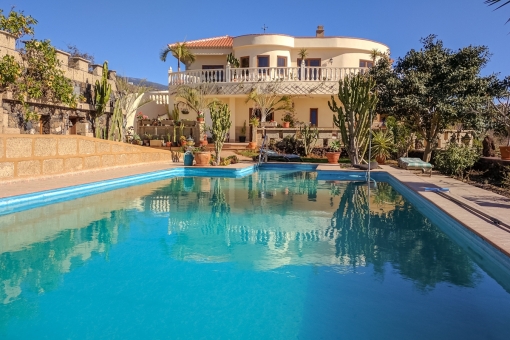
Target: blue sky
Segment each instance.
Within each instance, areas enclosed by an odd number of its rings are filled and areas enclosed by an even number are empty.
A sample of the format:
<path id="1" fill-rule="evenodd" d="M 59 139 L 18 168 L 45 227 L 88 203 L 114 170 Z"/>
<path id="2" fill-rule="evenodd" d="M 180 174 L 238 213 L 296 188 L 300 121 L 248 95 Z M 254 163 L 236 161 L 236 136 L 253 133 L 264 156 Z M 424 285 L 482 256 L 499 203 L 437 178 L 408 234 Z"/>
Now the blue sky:
<path id="1" fill-rule="evenodd" d="M 3 0 L 1 7 L 7 13 L 12 5 L 40 21 L 36 27 L 36 39 L 50 39 L 57 48 L 64 48 L 68 43 L 76 45 L 80 50 L 94 55 L 97 63 L 108 60 L 110 68 L 122 74 L 166 84 L 168 67 L 176 68 L 175 58 L 169 58 L 165 64 L 159 60 L 159 51 L 168 43 L 225 35 L 234 36 L 253 33 L 261 33 L 263 24 L 269 26 L 267 33 L 280 33 L 298 36 L 313 36 L 317 25 L 325 25 L 325 35 L 360 37 L 382 42 L 390 46 L 394 60 L 413 48 L 420 48 L 419 39 L 433 33 L 443 40 L 447 47 L 454 49 L 469 45 L 487 45 L 493 55 L 489 64 L 484 70 L 484 74 L 499 72 L 501 76 L 510 75 L 510 24 L 504 25 L 510 15 L 510 5 L 496 11 L 486 6 L 482 0 L 393 0 L 381 1 L 325 0 L 315 2 L 260 0 L 254 2 L 197 0 L 193 1 L 157 0 L 139 1 L 113 0 L 91 0 L 83 2 L 65 0 Z"/>

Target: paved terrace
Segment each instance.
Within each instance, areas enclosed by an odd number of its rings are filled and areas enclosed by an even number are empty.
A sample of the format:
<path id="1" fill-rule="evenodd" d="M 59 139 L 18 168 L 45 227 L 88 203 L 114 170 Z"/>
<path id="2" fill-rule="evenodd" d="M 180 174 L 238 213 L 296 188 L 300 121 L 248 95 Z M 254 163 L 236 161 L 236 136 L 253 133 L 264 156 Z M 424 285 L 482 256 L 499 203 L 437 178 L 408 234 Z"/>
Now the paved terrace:
<path id="1" fill-rule="evenodd" d="M 424 192 L 425 187 L 446 187 L 450 189 L 448 195 L 505 223 L 510 225 L 510 199 L 494 193 L 467 184 L 445 176 L 437 175 L 430 177 L 418 176 L 409 171 L 387 166 L 382 166 L 382 170 L 373 171 L 386 171 L 425 199 L 433 203 L 446 213 L 508 256 L 510 256 L 510 232 L 484 219 L 469 212 L 455 203 L 433 192 Z M 86 171 L 70 174 L 33 179 L 16 180 L 0 183 L 0 198 L 13 196 L 101 181 L 174 168 L 184 166 L 180 163 L 159 162 L 155 163 Z M 359 171 L 357 170 L 342 169 L 336 165 L 320 164 L 317 170 Z M 225 168 L 244 168 L 252 165 L 251 161 L 231 165 Z"/>

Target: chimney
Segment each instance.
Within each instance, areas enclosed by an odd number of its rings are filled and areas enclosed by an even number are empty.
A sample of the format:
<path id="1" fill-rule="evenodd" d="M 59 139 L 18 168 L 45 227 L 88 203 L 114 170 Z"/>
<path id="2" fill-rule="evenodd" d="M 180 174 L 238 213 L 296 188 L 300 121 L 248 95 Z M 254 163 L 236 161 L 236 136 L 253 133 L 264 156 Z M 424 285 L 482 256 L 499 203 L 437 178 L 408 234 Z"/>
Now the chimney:
<path id="1" fill-rule="evenodd" d="M 320 25 L 317 28 L 316 33 L 316 37 L 324 37 L 324 26 Z"/>

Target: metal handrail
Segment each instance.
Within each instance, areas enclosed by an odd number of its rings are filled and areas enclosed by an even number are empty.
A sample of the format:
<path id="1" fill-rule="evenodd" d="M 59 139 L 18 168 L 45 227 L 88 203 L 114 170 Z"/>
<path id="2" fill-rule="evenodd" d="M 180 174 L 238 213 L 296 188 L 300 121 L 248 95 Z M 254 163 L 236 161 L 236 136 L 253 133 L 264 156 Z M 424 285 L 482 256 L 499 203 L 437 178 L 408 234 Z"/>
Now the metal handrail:
<path id="1" fill-rule="evenodd" d="M 264 149 L 267 138 L 267 134 L 265 133 L 265 129 L 264 132 L 264 137 L 262 143 L 262 145 L 260 149 L 259 154 L 258 165 L 260 165 L 261 161 L 262 152 Z"/>

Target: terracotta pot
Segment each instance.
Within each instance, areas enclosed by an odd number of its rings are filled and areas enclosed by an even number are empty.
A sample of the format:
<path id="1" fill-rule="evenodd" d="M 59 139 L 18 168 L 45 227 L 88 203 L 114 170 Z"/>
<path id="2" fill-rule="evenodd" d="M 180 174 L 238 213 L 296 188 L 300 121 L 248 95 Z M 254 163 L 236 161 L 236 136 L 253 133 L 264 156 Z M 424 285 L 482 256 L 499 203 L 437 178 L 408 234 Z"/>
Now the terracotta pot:
<path id="1" fill-rule="evenodd" d="M 510 160 L 510 146 L 500 146 L 501 158 L 501 159 L 506 160 Z"/>
<path id="2" fill-rule="evenodd" d="M 166 142 L 166 147 L 170 147 L 171 146 L 171 142 Z"/>
<path id="3" fill-rule="evenodd" d="M 186 140 L 181 140 L 180 143 L 181 146 L 186 146 L 187 144 Z"/>
<path id="4" fill-rule="evenodd" d="M 282 124 L 283 128 L 289 128 L 290 126 L 290 122 L 283 122 Z"/>
<path id="5" fill-rule="evenodd" d="M 328 160 L 328 163 L 333 164 L 338 164 L 338 163 L 340 156 L 340 152 L 328 152 L 327 151 L 326 156 Z"/>
<path id="6" fill-rule="evenodd" d="M 385 164 L 385 160 L 386 160 L 385 156 L 377 156 L 376 159 L 377 163 L 381 165 L 384 165 Z"/>
<path id="7" fill-rule="evenodd" d="M 245 148 L 253 150 L 257 148 L 257 143 L 255 142 L 249 142 L 248 146 Z"/>
<path id="8" fill-rule="evenodd" d="M 204 118 L 197 118 L 197 121 L 200 122 L 204 122 Z"/>
<path id="9" fill-rule="evenodd" d="M 210 165 L 211 153 L 209 152 L 197 152 L 194 154 L 195 164 L 197 166 L 208 166 Z"/>

